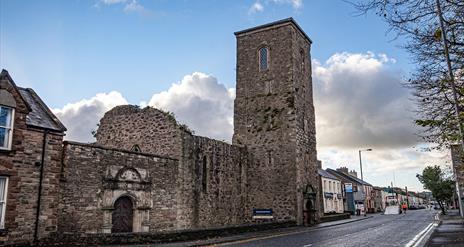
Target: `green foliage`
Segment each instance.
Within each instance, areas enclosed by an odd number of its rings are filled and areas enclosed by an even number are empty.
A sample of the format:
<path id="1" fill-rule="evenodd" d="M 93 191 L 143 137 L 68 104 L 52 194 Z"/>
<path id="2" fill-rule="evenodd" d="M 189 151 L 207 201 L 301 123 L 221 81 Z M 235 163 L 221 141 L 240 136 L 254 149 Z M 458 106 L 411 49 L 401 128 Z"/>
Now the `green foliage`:
<path id="1" fill-rule="evenodd" d="M 430 190 L 437 201 L 438 202 L 443 213 L 443 214 L 447 213 L 445 211 L 444 203 L 452 200 L 453 195 L 455 187 L 455 182 L 448 176 L 446 174 L 440 167 L 435 165 L 436 166 L 428 166 L 423 170 L 422 174 L 418 174 L 416 175 L 420 182 L 423 184 L 424 188 Z"/>

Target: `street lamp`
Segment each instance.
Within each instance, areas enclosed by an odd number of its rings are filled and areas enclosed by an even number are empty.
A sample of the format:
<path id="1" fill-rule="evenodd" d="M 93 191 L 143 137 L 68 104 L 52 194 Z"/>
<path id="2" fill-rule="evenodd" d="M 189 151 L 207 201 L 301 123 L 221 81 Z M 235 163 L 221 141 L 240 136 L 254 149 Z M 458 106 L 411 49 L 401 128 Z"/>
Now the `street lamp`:
<path id="1" fill-rule="evenodd" d="M 359 160 L 360 164 L 361 180 L 365 181 L 363 179 L 362 163 L 361 152 L 364 151 L 372 151 L 372 149 L 370 148 L 367 149 L 359 150 Z M 367 187 L 364 191 L 365 195 L 364 196 L 364 216 L 366 216 L 367 204 Z M 365 188 L 364 184 L 362 184 L 362 187 Z"/>
<path id="2" fill-rule="evenodd" d="M 369 149 L 359 150 L 359 156 L 360 168 L 361 176 L 361 180 L 363 180 L 363 176 L 362 163 L 361 152 L 364 151 L 372 151 L 372 150 L 371 148 L 367 148 Z"/>

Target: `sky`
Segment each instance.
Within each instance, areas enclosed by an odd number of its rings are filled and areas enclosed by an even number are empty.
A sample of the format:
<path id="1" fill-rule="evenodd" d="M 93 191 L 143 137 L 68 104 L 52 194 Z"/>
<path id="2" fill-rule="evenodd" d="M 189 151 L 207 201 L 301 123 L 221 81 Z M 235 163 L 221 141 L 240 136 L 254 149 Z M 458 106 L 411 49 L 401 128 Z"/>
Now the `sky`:
<path id="1" fill-rule="evenodd" d="M 66 139 L 84 142 L 94 141 L 91 133 L 104 113 L 116 105 L 129 104 L 158 107 L 175 113 L 179 121 L 188 125 L 196 134 L 230 142 L 233 131 L 233 102 L 235 94 L 236 41 L 233 32 L 289 17 L 293 17 L 312 40 L 313 79 L 318 155 L 324 168 L 348 167 L 359 171 L 358 149 L 373 148 L 371 152 L 362 152 L 364 180 L 378 186 L 396 185 L 421 192 L 422 187 L 415 176 L 427 165 L 449 165 L 449 152 L 423 152 L 430 144 L 423 143 L 417 135 L 420 131 L 413 123 L 415 106 L 410 92 L 401 85 L 414 68 L 407 53 L 399 47 L 404 41 L 387 32 L 388 28 L 376 14 L 360 15 L 348 2 L 340 0 L 247 0 L 242 1 L 144 0 L 92 0 L 44 1 L 0 0 L 0 68 L 7 69 L 17 85 L 33 88 L 68 128 Z"/>

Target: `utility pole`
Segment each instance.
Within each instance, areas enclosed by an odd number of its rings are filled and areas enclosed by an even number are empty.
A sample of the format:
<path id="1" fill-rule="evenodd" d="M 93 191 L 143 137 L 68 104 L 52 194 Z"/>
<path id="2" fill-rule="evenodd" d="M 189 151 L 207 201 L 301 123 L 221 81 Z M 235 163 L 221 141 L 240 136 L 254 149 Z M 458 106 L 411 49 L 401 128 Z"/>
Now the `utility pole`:
<path id="1" fill-rule="evenodd" d="M 460 118 L 460 114 L 459 103 L 455 83 L 453 70 L 451 65 L 451 61 L 447 41 L 447 33 L 444 24 L 443 14 L 442 13 L 440 0 L 436 0 L 437 8 L 437 14 L 439 18 L 440 27 L 441 29 L 442 39 L 444 50 L 448 71 L 449 83 L 452 89 L 453 97 L 455 112 L 456 119 L 458 123 L 460 139 L 461 141 L 461 147 L 464 152 L 464 144 L 463 127 Z M 459 184 L 455 168 L 453 167 L 454 174 L 456 183 L 456 191 L 458 196 L 460 213 L 461 218 L 464 217 L 460 191 Z"/>

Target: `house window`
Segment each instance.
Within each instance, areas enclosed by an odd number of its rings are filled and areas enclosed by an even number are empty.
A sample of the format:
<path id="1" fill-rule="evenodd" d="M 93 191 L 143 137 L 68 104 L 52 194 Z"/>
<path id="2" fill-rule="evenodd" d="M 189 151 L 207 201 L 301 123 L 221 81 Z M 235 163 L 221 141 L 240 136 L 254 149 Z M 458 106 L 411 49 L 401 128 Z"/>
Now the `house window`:
<path id="1" fill-rule="evenodd" d="M 14 113 L 14 109 L 9 107 L 4 106 L 0 106 L 0 149 L 7 149 L 7 150 L 11 149 L 12 137 L 13 123 Z"/>
<path id="2" fill-rule="evenodd" d="M 268 49 L 267 47 L 263 47 L 259 49 L 259 67 L 261 71 L 266 70 L 268 69 L 268 65 L 269 55 Z"/>
<path id="3" fill-rule="evenodd" d="M 4 177 L 0 176 L 0 229 L 4 229 L 5 227 L 5 222 L 6 204 L 7 189 L 8 181 L 8 177 Z"/>

